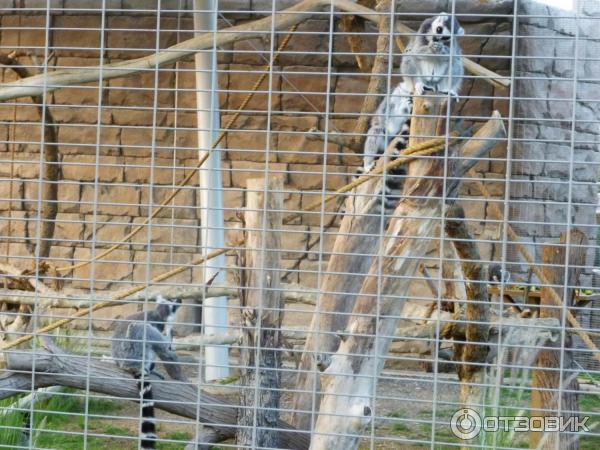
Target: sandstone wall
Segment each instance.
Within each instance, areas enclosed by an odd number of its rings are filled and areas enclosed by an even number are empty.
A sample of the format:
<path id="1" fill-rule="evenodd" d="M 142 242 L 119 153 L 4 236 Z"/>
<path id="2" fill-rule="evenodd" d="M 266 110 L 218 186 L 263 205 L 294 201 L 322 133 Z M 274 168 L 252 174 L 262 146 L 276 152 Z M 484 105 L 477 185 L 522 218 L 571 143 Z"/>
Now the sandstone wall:
<path id="1" fill-rule="evenodd" d="M 50 263 L 61 266 L 88 259 L 116 242 L 144 219 L 197 162 L 197 145 L 193 61 L 187 58 L 178 64 L 132 77 L 77 87 L 57 90 L 46 98 L 57 124 L 60 153 L 59 209 Z M 368 76 L 359 72 L 344 36 L 336 34 L 328 57 L 330 22 L 323 14 L 302 24 L 268 79 L 228 134 L 220 149 L 228 240 L 238 234 L 238 211 L 245 206 L 245 180 L 267 172 L 284 177 L 286 183 L 285 206 L 289 212 L 301 211 L 321 196 L 323 190 L 333 190 L 347 183 L 361 160 L 348 148 L 307 140 L 303 133 L 316 125 L 323 129 L 328 118 L 330 131 L 352 132 L 368 83 Z M 188 14 L 174 12 L 182 3 L 163 1 L 159 21 L 155 11 L 134 11 L 140 2 L 113 0 L 103 23 L 98 11 L 75 9 L 87 6 L 75 0 L 58 0 L 49 18 L 35 1 L 20 2 L 19 14 L 6 13 L 0 17 L 0 43 L 5 53 L 15 51 L 20 64 L 38 65 L 47 43 L 52 48 L 52 67 L 82 67 L 115 62 L 146 55 L 191 37 L 192 19 Z M 17 265 L 30 267 L 37 231 L 41 129 L 39 110 L 27 99 L 0 104 L 0 216 L 1 254 Z M 66 286 L 75 289 L 113 289 L 133 283 L 143 283 L 155 275 L 190 260 L 201 251 L 197 178 L 153 221 L 150 236 L 145 231 L 103 261 L 75 271 Z M 509 190 L 511 219 L 523 220 L 534 217 L 536 223 L 518 229 L 535 243 L 557 238 L 560 227 L 547 223 L 553 219 L 565 223 L 560 204 L 543 206 L 539 200 L 564 200 L 568 179 L 560 148 L 540 141 L 540 137 L 562 139 L 570 136 L 566 126 L 550 128 L 549 124 L 536 124 L 529 130 L 515 121 L 515 135 L 534 139 L 515 145 Z M 284 266 L 292 270 L 287 279 L 315 289 L 332 247 L 339 219 L 332 215 L 334 205 L 327 206 L 325 215 L 307 213 L 284 229 Z M 221 124 L 227 123 L 262 70 L 270 55 L 270 40 L 266 38 L 246 41 L 218 50 Z M 513 24 L 498 18 L 479 17 L 478 22 L 465 23 L 466 36 L 461 42 L 464 52 L 501 74 L 509 74 Z M 505 118 L 509 115 L 508 92 L 468 76 L 462 91 L 464 97 L 455 112 L 468 123 L 484 121 L 497 108 Z M 499 261 L 503 254 L 501 226 L 490 219 L 487 203 L 478 191 L 465 187 L 461 193 L 471 228 L 480 242 L 484 258 Z M 491 192 L 500 199 L 505 198 L 507 165 L 505 145 L 498 145 L 490 157 L 476 167 Z M 585 145 L 574 174 L 573 202 L 593 203 L 595 167 L 584 163 L 595 160 L 597 146 Z M 219 19 L 219 29 L 259 17 L 249 11 L 270 11 L 271 2 L 219 2 L 227 13 Z M 550 72 L 536 60 L 522 60 L 522 74 L 569 76 L 569 67 L 556 59 Z M 525 118 L 545 117 L 546 101 L 534 102 L 516 99 L 514 109 Z M 540 81 L 533 95 L 545 100 L 550 93 L 570 98 L 557 81 Z M 366 52 L 375 52 L 376 29 L 369 25 L 364 46 Z M 174 282 L 200 281 L 201 272 L 198 268 L 175 277 Z M 594 215 L 580 207 L 572 223 L 590 224 Z M 577 118 L 582 120 L 598 111 L 578 106 Z M 2 83 L 16 79 L 11 69 L 1 69 Z M 323 232 L 323 245 L 309 246 L 332 219 L 332 225 Z M 556 40 L 555 51 L 572 52 L 562 40 Z M 518 51 L 526 54 L 528 42 L 519 41 Z M 516 87 L 518 93 L 531 81 L 521 79 Z M 592 125 L 578 132 L 595 136 Z M 526 104 L 539 105 L 535 111 L 526 109 Z M 565 108 L 553 108 L 566 118 Z M 46 20 L 51 21 L 50 33 L 46 34 Z M 286 33 L 277 34 L 278 45 Z M 523 23 L 522 30 L 536 31 Z M 584 77 L 594 69 L 588 64 Z M 395 71 L 401 58 L 395 55 Z M 586 42 L 586 53 L 593 48 Z"/>

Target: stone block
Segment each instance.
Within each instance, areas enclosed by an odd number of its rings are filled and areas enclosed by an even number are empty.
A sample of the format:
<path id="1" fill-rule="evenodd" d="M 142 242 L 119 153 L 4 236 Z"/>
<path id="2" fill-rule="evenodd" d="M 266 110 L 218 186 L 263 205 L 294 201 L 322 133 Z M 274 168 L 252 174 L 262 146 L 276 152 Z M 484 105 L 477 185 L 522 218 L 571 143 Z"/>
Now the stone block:
<path id="1" fill-rule="evenodd" d="M 79 183 L 63 181 L 58 186 L 57 198 L 58 200 L 58 209 L 59 213 L 74 213 L 79 212 L 80 203 L 79 205 L 81 186 Z"/>
<path id="2" fill-rule="evenodd" d="M 106 90 L 108 94 L 106 106 L 117 106 L 141 108 L 143 107 L 152 109 L 155 102 L 162 108 L 173 108 L 174 104 L 174 86 L 175 74 L 174 70 L 167 68 L 160 68 L 158 71 L 158 80 L 156 80 L 156 70 L 149 70 L 138 74 L 134 77 L 116 78 L 109 81 Z"/>
<path id="3" fill-rule="evenodd" d="M 252 87 L 265 71 L 264 68 L 260 67 L 236 64 L 229 65 L 228 108 L 236 111 L 248 94 L 252 91 Z M 271 106 L 271 110 L 279 110 L 281 103 L 281 77 L 279 73 L 282 68 L 275 66 L 272 74 L 268 74 L 266 78 L 255 93 L 252 99 L 244 109 L 249 111 L 266 112 L 269 110 L 269 91 L 271 91 L 270 102 Z"/>
<path id="4" fill-rule="evenodd" d="M 58 137 L 61 148 L 61 154 L 65 155 L 69 154 L 82 155 L 94 155 L 99 151 L 100 155 L 109 155 L 116 156 L 120 154 L 120 138 L 121 130 L 115 126 L 102 126 L 100 132 L 99 147 L 97 144 L 97 125 L 81 126 L 66 126 L 62 125 L 59 129 Z"/>
<path id="5" fill-rule="evenodd" d="M 2 38 L 3 51 L 9 53 L 13 50 L 20 52 L 34 52 L 38 48 L 43 48 L 46 43 L 46 17 L 43 15 L 23 15 L 13 14 L 11 15 L 3 15 L 1 18 L 1 26 L 4 31 Z"/>
<path id="6" fill-rule="evenodd" d="M 13 180 L 6 180 L 0 181 L 0 211 L 9 211 L 7 210 L 17 211 L 22 208 L 22 198 L 24 191 L 23 183 L 15 179 Z"/>
<path id="7" fill-rule="evenodd" d="M 76 11 L 82 9 L 94 9 L 99 12 L 102 10 L 102 4 L 90 5 L 89 0 L 62 0 L 64 3 L 64 7 L 63 14 L 81 14 L 81 11 Z M 110 10 L 121 9 L 121 0 L 104 0 L 104 5 L 107 10 L 110 9 Z"/>
<path id="8" fill-rule="evenodd" d="M 279 60 L 282 66 L 297 65 L 325 67 L 329 65 L 329 36 L 330 20 L 321 20 L 309 19 L 299 25 L 298 29 L 282 54 Z M 277 45 L 278 47 L 287 34 L 287 33 L 278 34 Z M 278 7 L 280 7 L 281 2 L 278 2 Z"/>
<path id="9" fill-rule="evenodd" d="M 5 242 L 0 242 L 0 255 L 3 261 L 4 262 L 14 266 L 22 270 L 30 270 L 35 264 L 35 259 L 31 251 L 31 245 L 23 242 Z M 6 258 L 8 255 L 8 262 Z"/>
<path id="10" fill-rule="evenodd" d="M 544 206 L 541 202 L 516 202 L 512 201 L 509 205 L 509 219 L 511 224 L 517 233 L 518 234 L 525 237 L 530 236 L 543 236 L 544 234 L 543 226 L 545 221 Z"/>
<path id="11" fill-rule="evenodd" d="M 328 82 L 331 89 L 336 85 L 337 76 L 333 75 L 329 78 L 326 67 L 296 66 L 283 67 L 282 89 L 282 110 L 286 111 L 320 113 L 326 112 L 326 108 L 328 89 Z"/>
<path id="12" fill-rule="evenodd" d="M 154 134 L 151 126 L 145 126 L 141 127 L 135 126 L 123 127 L 121 133 L 122 152 L 124 156 L 131 157 L 142 157 L 147 158 L 152 156 L 153 152 L 155 156 L 162 157 L 167 157 L 172 155 L 173 138 L 173 130 L 165 128 L 157 128 Z"/>
<path id="13" fill-rule="evenodd" d="M 57 267 L 61 267 L 71 265 L 74 252 L 74 248 L 71 246 L 65 246 L 53 245 L 51 248 L 49 257 L 51 261 L 51 263 Z"/>
<path id="14" fill-rule="evenodd" d="M 546 144 L 537 142 L 523 142 L 514 146 L 514 155 L 512 169 L 512 173 L 518 175 L 541 175 L 544 165 L 545 155 L 544 148 Z"/>
<path id="15" fill-rule="evenodd" d="M 83 185 L 82 190 L 80 212 L 87 214 L 93 213 L 95 209 L 97 214 L 103 214 L 119 216 L 138 216 L 140 212 L 140 192 L 139 188 L 133 186 L 115 185 L 98 185 L 97 202 L 96 199 L 95 187 L 92 185 Z"/>
<path id="16" fill-rule="evenodd" d="M 103 182 L 118 182 L 123 181 L 123 157 L 103 156 L 99 159 L 95 156 L 89 155 L 65 155 L 62 160 L 61 166 L 62 170 L 62 177 L 67 180 L 84 181 L 93 182 L 96 178 L 96 170 L 98 173 L 98 181 Z"/>
<path id="17" fill-rule="evenodd" d="M 289 169 L 290 185 L 299 190 L 307 190 L 320 189 L 323 185 L 323 181 L 328 190 L 336 190 L 343 186 L 349 182 L 348 169 L 344 166 L 338 166 L 328 165 L 324 174 L 322 167 L 314 165 L 304 164 L 290 164 Z"/>
<path id="18" fill-rule="evenodd" d="M 196 253 L 198 250 L 199 228 L 199 222 L 195 219 L 178 219 L 174 220 L 170 218 L 153 218 L 150 224 L 143 225 L 144 229 L 131 239 L 132 241 L 134 250 L 149 250 L 152 252 L 167 252 L 172 251 L 178 253 Z M 133 219 L 133 226 L 142 225 L 146 219 L 143 217 Z"/>
<path id="19" fill-rule="evenodd" d="M 336 114 L 357 114 L 361 111 L 364 95 L 367 91 L 369 82 L 370 74 L 353 73 L 344 76 L 340 76 L 335 87 L 335 93 L 331 95 L 334 102 L 333 109 Z M 384 97 L 380 96 L 381 101 Z"/>
<path id="20" fill-rule="evenodd" d="M 84 239 L 88 242 L 93 242 L 97 248 L 107 248 L 122 241 L 123 239 L 132 229 L 131 225 L 132 219 L 126 216 L 117 216 L 98 214 L 96 216 L 92 215 L 85 216 L 85 224 Z M 129 241 L 118 247 L 123 250 L 129 250 L 131 247 Z M 141 230 L 137 235 L 144 234 Z"/>
<path id="21" fill-rule="evenodd" d="M 84 223 L 84 219 L 83 215 L 75 213 L 58 213 L 55 220 L 54 240 L 59 241 L 62 243 L 76 247 L 80 246 L 83 238 Z"/>
<path id="22" fill-rule="evenodd" d="M 224 209 L 223 213 L 225 221 L 238 221 L 238 215 L 241 211 L 245 204 L 245 191 L 241 189 L 228 189 L 223 191 L 223 203 Z M 200 204 L 199 199 L 199 191 L 198 194 L 198 204 Z M 199 209 L 198 214 L 202 213 Z"/>
<path id="23" fill-rule="evenodd" d="M 258 38 L 246 39 L 238 41 L 233 44 L 233 52 L 231 57 L 233 64 L 242 64 L 251 65 L 257 67 L 262 67 L 266 65 L 270 59 L 270 45 L 269 40 L 265 37 Z"/>
<path id="24" fill-rule="evenodd" d="M 281 254 L 281 259 L 290 259 L 294 260 L 303 257 L 307 249 L 308 237 L 308 227 L 304 225 L 284 225 L 282 230 L 278 231 L 273 230 L 273 231 L 281 234 L 282 250 L 284 250 Z"/>
<path id="25" fill-rule="evenodd" d="M 486 216 L 485 212 L 485 208 L 487 201 L 485 197 L 471 197 L 467 199 L 462 199 L 458 202 L 463 208 L 465 213 L 465 217 L 472 221 L 478 221 L 481 223 L 485 220 Z"/>
<path id="26" fill-rule="evenodd" d="M 509 184 L 510 199 L 527 199 L 537 197 L 535 193 L 537 182 L 531 180 L 526 176 L 512 175 Z"/>
<path id="27" fill-rule="evenodd" d="M 17 148 L 18 148 L 20 152 L 27 153 L 39 153 L 40 149 L 40 145 L 42 138 L 42 126 L 38 123 L 24 123 L 14 128 L 12 139 L 8 141 Z"/>
<path id="28" fill-rule="evenodd" d="M 247 179 L 263 177 L 265 174 L 265 164 L 252 162 L 240 161 L 231 161 L 231 170 L 232 186 L 239 188 L 246 188 Z M 288 179 L 287 173 L 288 165 L 281 163 L 269 163 L 268 168 L 268 176 L 271 177 L 275 176 L 284 178 L 284 184 Z"/>
<path id="29" fill-rule="evenodd" d="M 29 220 L 27 214 L 23 211 L 3 211 L 0 215 L 0 241 L 15 243 L 24 243 L 29 236 L 27 232 Z"/>
<path id="30" fill-rule="evenodd" d="M 337 227 L 341 221 L 340 206 L 334 201 L 330 201 L 325 204 L 324 208 L 318 207 L 312 208 L 312 206 L 323 199 L 322 192 L 303 192 L 301 201 L 302 223 L 314 227 L 320 227 L 333 221 L 332 225 Z M 323 214 L 320 213 L 323 208 Z"/>
<path id="31" fill-rule="evenodd" d="M 318 118 L 313 116 L 303 117 L 274 116 L 272 120 L 272 127 L 277 137 L 277 158 L 279 162 L 294 163 L 318 164 L 322 163 L 324 155 L 324 141 L 307 139 L 306 134 L 311 128 L 316 128 L 318 124 Z M 327 161 L 331 164 L 339 164 L 339 146 L 328 142 L 327 147 Z"/>
<path id="32" fill-rule="evenodd" d="M 533 182 L 533 186 L 534 198 L 563 202 L 568 201 L 569 183 L 559 179 L 547 177 L 537 177 Z"/>
<path id="33" fill-rule="evenodd" d="M 327 262 L 311 261 L 305 260 L 300 263 L 299 272 L 299 283 L 304 287 L 308 289 L 318 289 L 327 271 Z"/>
<path id="34" fill-rule="evenodd" d="M 157 27 L 157 16 L 122 15 L 120 16 L 109 16 L 107 20 L 106 31 L 106 49 L 108 58 L 116 58 L 129 59 L 146 56 L 155 52 L 157 45 L 156 33 Z M 160 32 L 158 48 L 164 48 L 174 44 L 174 33 Z"/>
<path id="35" fill-rule="evenodd" d="M 95 57 L 99 56 L 101 45 L 101 38 L 102 18 L 100 14 L 88 14 L 79 16 L 71 16 L 59 15 L 54 18 L 52 36 L 54 50 L 58 56 L 64 55 L 83 57 L 90 56 Z"/>
<path id="36" fill-rule="evenodd" d="M 165 251 L 167 252 L 156 251 L 153 245 L 152 251 L 148 252 L 144 250 L 135 251 L 133 259 L 134 263 L 133 277 L 133 281 L 139 283 L 143 283 L 159 275 L 169 271 L 179 266 L 189 264 L 191 260 L 189 253 L 184 253 Z M 187 284 L 191 282 L 191 270 L 186 270 L 170 278 L 163 283 L 174 284 Z"/>
<path id="37" fill-rule="evenodd" d="M 267 118 L 264 116 L 243 116 L 235 128 L 229 131 L 227 139 L 227 158 L 233 161 L 238 160 L 245 161 L 264 162 L 267 158 L 267 139 L 270 138 L 269 151 L 269 161 L 274 162 L 276 159 L 276 137 L 274 133 L 267 131 Z"/>
<path id="38" fill-rule="evenodd" d="M 545 222 L 543 232 L 545 237 L 559 237 L 561 232 L 566 232 L 567 228 L 568 207 L 567 204 L 563 203 L 545 202 Z"/>
<path id="39" fill-rule="evenodd" d="M 117 289 L 123 286 L 123 282 L 132 282 L 132 274 L 134 266 L 131 262 L 132 253 L 128 250 L 116 250 L 103 259 L 74 270 L 72 286 L 76 288 L 82 288 L 102 290 L 111 289 Z M 93 256 L 91 248 L 76 248 L 74 254 L 74 264 L 91 261 Z M 97 250 L 94 254 L 98 254 Z"/>
<path id="40" fill-rule="evenodd" d="M 490 117 L 493 110 L 493 103 L 492 99 L 493 93 L 493 87 L 482 79 L 475 79 L 466 83 L 467 85 L 461 90 L 461 94 L 468 96 L 462 100 L 458 107 L 455 114 L 462 117 L 477 118 L 484 120 L 486 120 Z M 469 90 L 469 84 L 472 84 Z"/>
<path id="41" fill-rule="evenodd" d="M 195 219 L 198 213 L 196 205 L 196 193 L 197 187 L 193 185 L 189 185 L 185 187 L 158 213 L 157 217 L 162 218 L 168 218 L 173 217 L 177 219 Z M 167 197 L 171 195 L 173 188 L 172 186 L 154 186 L 152 189 L 152 199 L 150 199 L 150 186 L 143 186 L 141 189 L 141 216 L 148 216 L 160 206 Z M 149 207 L 150 201 L 153 201 Z"/>

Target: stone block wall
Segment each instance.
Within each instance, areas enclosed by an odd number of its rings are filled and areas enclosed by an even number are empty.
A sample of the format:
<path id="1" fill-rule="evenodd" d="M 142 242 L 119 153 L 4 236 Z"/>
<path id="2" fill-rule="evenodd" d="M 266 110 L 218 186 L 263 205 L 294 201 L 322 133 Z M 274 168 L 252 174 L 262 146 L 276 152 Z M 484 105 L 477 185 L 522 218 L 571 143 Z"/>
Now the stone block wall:
<path id="1" fill-rule="evenodd" d="M 198 161 L 194 63 L 189 57 L 176 65 L 126 78 L 82 86 L 59 89 L 46 97 L 57 126 L 60 151 L 59 213 L 50 262 L 58 267 L 88 259 L 118 241 L 146 218 Z M 349 182 L 361 160 L 350 149 L 306 139 L 306 131 L 315 127 L 351 134 L 370 78 L 358 70 L 345 37 L 337 32 L 329 43 L 329 30 L 339 31 L 337 21 L 332 24 L 325 14 L 302 23 L 270 75 L 228 133 L 220 148 L 228 242 L 240 233 L 238 212 L 245 206 L 245 180 L 267 173 L 285 177 L 285 208 L 289 212 L 302 211 L 322 195 Z M 34 10 L 34 2 L 19 2 L 25 9 L 0 16 L 0 43 L 4 53 L 14 51 L 20 64 L 36 66 L 42 60 L 47 43 L 51 49 L 50 67 L 75 68 L 116 62 L 147 55 L 193 36 L 191 15 L 175 12 L 181 3 L 162 0 L 162 13 L 133 11 L 140 3 L 117 0 L 103 20 L 98 11 L 78 11 L 76 0 L 58 0 L 49 18 L 52 29 L 46 34 L 46 10 Z M 37 230 L 41 128 L 38 108 L 27 98 L 0 104 L 0 236 L 0 256 L 19 266 L 31 267 Z M 79 289 L 113 289 L 133 283 L 145 283 L 152 276 L 188 261 L 201 252 L 198 181 L 197 177 L 152 222 L 150 234 L 142 232 L 104 261 L 76 270 L 68 287 Z M 591 203 L 595 197 L 593 168 L 585 162 L 595 161 L 596 147 L 588 143 L 578 155 L 575 182 L 569 192 L 561 147 L 543 144 L 538 138 L 568 138 L 569 130 L 540 122 L 530 130 L 520 127 L 515 130 L 535 142 L 515 146 L 509 186 L 511 221 L 533 217 L 544 224 L 521 230 L 526 237 L 535 232 L 535 239 L 557 237 L 559 228 L 548 222 L 565 220 L 560 205 L 541 205 L 539 199 L 563 200 L 568 191 L 576 202 Z M 335 218 L 336 205 L 328 204 L 323 215 L 309 212 L 284 228 L 284 269 L 293 269 L 286 279 L 314 289 L 332 248 L 339 218 Z M 218 49 L 219 102 L 222 126 L 231 118 L 270 57 L 270 40 L 267 36 Z M 482 16 L 463 22 L 467 34 L 461 41 L 463 53 L 504 76 L 511 73 L 512 23 L 502 18 Z M 470 226 L 487 261 L 502 258 L 502 228 L 491 218 L 488 203 L 480 192 L 465 184 L 461 192 Z M 509 94 L 467 74 L 456 114 L 468 122 L 484 122 L 494 109 L 509 117 Z M 495 197 L 505 199 L 507 161 L 505 144 L 497 145 L 490 157 L 477 164 L 477 171 Z M 244 23 L 261 15 L 250 12 L 270 10 L 270 3 L 221 1 L 225 14 L 219 18 L 219 28 Z M 541 100 L 535 113 L 545 117 L 547 93 L 559 92 L 568 99 L 571 91 L 550 80 L 535 91 Z M 518 66 L 526 74 L 570 76 L 568 66 L 527 68 L 537 60 Z M 596 140 L 592 127 L 582 122 L 598 112 L 585 106 L 576 109 L 583 128 L 575 131 Z M 365 52 L 375 53 L 376 29 L 369 23 L 364 44 Z M 175 283 L 199 281 L 199 269 L 176 276 Z M 581 209 L 573 217 L 586 225 L 594 216 Z M 0 82 L 16 80 L 13 71 L 2 68 Z M 323 244 L 310 247 L 327 223 Z M 413 17 L 406 17 L 408 26 L 419 27 Z M 394 71 L 398 70 L 400 55 L 394 55 Z M 516 87 L 517 94 L 529 80 L 521 80 Z M 562 42 L 555 51 L 571 52 Z M 515 101 L 515 112 L 520 113 L 523 102 Z M 581 76 L 594 70 L 590 61 Z M 276 46 L 286 36 L 278 32 Z M 519 53 L 527 46 L 519 41 Z M 523 23 L 521 29 L 535 32 Z M 531 201 L 526 208 L 520 200 Z"/>

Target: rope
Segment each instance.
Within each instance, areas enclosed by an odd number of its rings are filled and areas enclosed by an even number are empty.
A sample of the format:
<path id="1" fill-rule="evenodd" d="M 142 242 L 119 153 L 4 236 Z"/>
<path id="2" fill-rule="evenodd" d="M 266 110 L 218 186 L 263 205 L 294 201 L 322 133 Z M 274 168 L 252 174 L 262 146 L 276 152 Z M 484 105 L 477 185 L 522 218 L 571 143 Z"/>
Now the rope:
<path id="1" fill-rule="evenodd" d="M 421 156 L 428 156 L 445 148 L 446 138 L 435 138 L 407 148 L 402 152 L 404 156 L 379 167 L 340 188 L 324 199 L 323 203 L 327 203 L 336 197 L 368 181 L 374 176 L 403 165 Z M 70 316 L 47 325 L 28 335 L 23 336 L 3 346 L 4 351 L 31 340 L 35 335 L 46 333 L 69 323 L 78 318 L 83 317 L 93 312 L 113 305 L 118 301 L 145 289 L 146 285 L 140 285 L 128 289 L 114 295 L 111 299 L 100 302 L 91 307 L 83 309 Z M 206 261 L 216 257 L 244 244 L 244 238 L 233 243 L 231 247 L 219 249 L 209 253 L 206 257 L 199 257 L 195 259 L 188 265 L 178 267 L 153 278 L 150 283 L 155 284 L 180 273 L 192 266 L 201 264 Z M 295 213 L 284 219 L 285 224 L 301 216 L 301 213 Z M 304 212 L 320 207 L 322 202 L 318 201 L 308 206 Z M 453 133 L 453 137 L 449 138 L 450 142 L 457 140 L 457 135 Z"/>
<path id="2" fill-rule="evenodd" d="M 175 198 L 197 173 L 216 147 L 219 145 L 235 122 L 252 99 L 260 86 L 266 78 L 272 65 L 276 62 L 282 52 L 288 44 L 293 34 L 298 29 L 299 23 L 290 28 L 289 32 L 281 43 L 273 57 L 271 62 L 263 67 L 263 72 L 252 86 L 251 91 L 247 94 L 234 115 L 227 123 L 217 138 L 213 143 L 210 150 L 204 153 L 194 168 L 160 205 L 141 224 L 136 227 L 120 241 L 97 255 L 92 259 L 72 265 L 56 268 L 56 272 L 64 272 L 73 270 L 84 267 L 109 255 L 123 245 L 138 233 L 153 219 Z"/>

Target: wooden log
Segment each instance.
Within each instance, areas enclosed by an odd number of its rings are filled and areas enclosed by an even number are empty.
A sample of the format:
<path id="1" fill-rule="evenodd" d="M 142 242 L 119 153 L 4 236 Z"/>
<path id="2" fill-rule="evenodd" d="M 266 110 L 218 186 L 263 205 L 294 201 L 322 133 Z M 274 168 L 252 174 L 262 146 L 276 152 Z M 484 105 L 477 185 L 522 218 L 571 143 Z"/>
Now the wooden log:
<path id="1" fill-rule="evenodd" d="M 463 273 L 468 282 L 466 286 L 467 303 L 464 307 L 464 318 L 466 322 L 453 327 L 454 351 L 454 360 L 460 363 L 456 365 L 457 374 L 461 383 L 459 396 L 462 407 L 472 409 L 478 412 L 481 417 L 485 417 L 485 411 L 482 405 L 485 361 L 489 350 L 488 342 L 491 326 L 489 300 L 485 274 L 476 242 L 467 229 L 464 212 L 461 206 L 454 205 L 448 213 L 448 219 L 446 223 L 446 232 L 450 238 L 454 240 L 454 246 L 462 262 Z M 465 440 L 464 444 L 474 444 Z M 468 448 L 466 445 L 460 448 Z"/>
<path id="2" fill-rule="evenodd" d="M 339 348 L 325 372 L 326 377 L 323 386 L 323 395 L 310 450 L 349 449 L 357 448 L 358 442 L 357 436 L 371 420 L 371 398 L 374 377 L 378 375 L 383 367 L 384 360 L 380 355 L 385 355 L 395 331 L 404 302 L 402 297 L 406 295 L 411 281 L 409 277 L 417 271 L 420 257 L 427 251 L 430 241 L 424 238 L 431 236 L 436 227 L 435 217 L 440 217 L 442 210 L 441 198 L 444 163 L 442 158 L 428 158 L 415 161 L 409 165 L 408 175 L 403 188 L 403 197 L 395 211 L 382 244 L 385 257 L 374 259 L 356 300 L 347 329 L 348 337 L 340 343 Z M 417 137 L 439 135 L 444 129 L 443 125 L 446 111 L 446 97 L 418 97 L 414 99 L 413 116 L 411 122 L 411 146 L 428 139 Z M 395 276 L 406 277 L 396 283 Z M 390 284 L 394 284 L 394 291 L 390 290 Z"/>
<path id="3" fill-rule="evenodd" d="M 537 367 L 533 372 L 531 403 L 532 411 L 530 416 L 545 417 L 549 416 L 569 418 L 578 415 L 579 407 L 576 392 L 579 388 L 576 377 L 577 373 L 573 369 L 572 336 L 565 333 L 562 338 L 547 345 L 556 349 L 545 349 L 538 354 Z M 542 253 L 543 273 L 552 285 L 541 287 L 540 318 L 554 318 L 563 323 L 563 308 L 557 306 L 550 291 L 554 290 L 563 299 L 564 309 L 573 305 L 574 287 L 578 285 L 581 272 L 585 262 L 587 239 L 584 233 L 576 229 L 571 229 L 567 260 L 567 235 L 564 231 L 560 237 L 561 246 L 545 245 Z M 555 432 L 529 432 L 530 447 L 544 450 L 556 449 L 575 450 L 579 448 L 578 435 Z M 568 272 L 565 285 L 565 268 Z M 562 286 L 566 286 L 566 295 Z M 559 415 L 559 400 L 561 410 Z"/>
<path id="4" fill-rule="evenodd" d="M 244 278 L 249 289 L 241 289 L 240 300 L 241 307 L 242 335 L 240 350 L 240 364 L 242 369 L 240 397 L 242 407 L 239 411 L 236 444 L 244 448 L 280 448 L 280 435 L 277 429 L 279 410 L 281 379 L 281 354 L 282 342 L 281 327 L 284 305 L 281 293 L 280 285 L 282 213 L 283 209 L 283 180 L 279 177 L 266 178 L 247 180 L 247 208 L 245 212 L 246 233 L 245 266 Z"/>
<path id="5" fill-rule="evenodd" d="M 110 364 L 91 359 L 86 355 L 77 355 L 66 353 L 59 349 L 53 348 L 49 350 L 23 351 L 17 350 L 6 353 L 8 370 L 0 378 L 0 399 L 23 393 L 28 393 L 35 389 L 52 386 L 65 386 L 104 394 L 139 402 L 139 393 L 136 381 L 127 373 Z M 198 389 L 197 384 L 157 380 L 153 380 L 153 392 L 155 407 L 174 414 L 194 419 L 210 426 L 225 438 L 233 437 L 237 424 L 238 406 L 220 397 Z M 309 438 L 307 434 L 296 430 L 284 422 L 280 421 L 276 424 L 280 434 L 282 448 L 304 450 L 308 448 Z"/>

